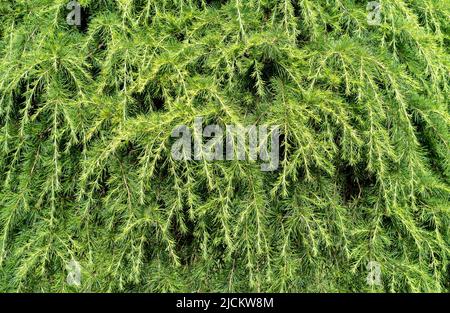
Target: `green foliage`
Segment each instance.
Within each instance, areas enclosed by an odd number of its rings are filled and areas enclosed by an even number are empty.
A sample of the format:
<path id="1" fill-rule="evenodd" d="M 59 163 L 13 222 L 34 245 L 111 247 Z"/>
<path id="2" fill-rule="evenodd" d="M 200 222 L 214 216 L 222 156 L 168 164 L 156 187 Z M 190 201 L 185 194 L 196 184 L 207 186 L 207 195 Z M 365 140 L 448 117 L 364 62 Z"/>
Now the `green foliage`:
<path id="1" fill-rule="evenodd" d="M 381 24 L 373 27 L 367 23 L 366 1 L 340 0 L 82 0 L 84 22 L 81 27 L 67 26 L 67 0 L 1 0 L 0 13 L 0 291 L 116 291 L 157 292 L 173 291 L 370 292 L 449 292 L 450 221 L 449 46 L 449 0 L 382 0 Z M 280 124 L 282 135 L 280 169 L 274 172 L 262 172 L 255 161 L 176 161 L 170 156 L 172 128 L 180 124 L 191 125 L 197 115 L 221 125 Z M 68 287 L 66 266 L 74 258 L 82 267 L 81 287 Z M 377 261 L 381 266 L 383 287 L 366 284 L 368 261 Z"/>

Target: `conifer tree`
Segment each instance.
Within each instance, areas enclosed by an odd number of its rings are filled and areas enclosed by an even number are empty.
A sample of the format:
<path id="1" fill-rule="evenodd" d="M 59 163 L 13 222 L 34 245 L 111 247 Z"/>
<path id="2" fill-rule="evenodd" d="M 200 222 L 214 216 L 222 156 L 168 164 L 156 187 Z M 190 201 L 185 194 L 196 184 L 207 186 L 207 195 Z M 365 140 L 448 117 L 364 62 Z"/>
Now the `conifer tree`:
<path id="1" fill-rule="evenodd" d="M 0 291 L 44 292 L 448 292 L 450 287 L 450 136 L 449 132 L 450 4 L 449 0 L 379 0 L 379 23 L 371 24 L 366 0 L 81 0 L 81 26 L 67 24 L 67 0 L 1 0 L 0 5 Z M 271 172 L 260 171 L 260 161 L 178 161 L 171 156 L 172 130 L 178 125 L 193 125 L 196 116 L 213 125 L 280 125 L 280 168 Z M 81 266 L 81 284 L 68 284 L 68 265 L 72 260 Z M 367 284 L 371 261 L 379 265 L 381 283 Z"/>

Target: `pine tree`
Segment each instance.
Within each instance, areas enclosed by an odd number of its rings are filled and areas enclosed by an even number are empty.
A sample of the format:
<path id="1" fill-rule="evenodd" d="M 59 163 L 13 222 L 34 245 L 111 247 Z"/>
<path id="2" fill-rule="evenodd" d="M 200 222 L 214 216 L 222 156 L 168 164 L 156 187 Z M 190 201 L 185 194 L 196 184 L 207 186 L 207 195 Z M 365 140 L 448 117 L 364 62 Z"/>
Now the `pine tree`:
<path id="1" fill-rule="evenodd" d="M 381 0 L 379 26 L 368 23 L 367 0 L 81 0 L 82 26 L 67 25 L 67 0 L 1 0 L 0 9 L 0 291 L 99 292 L 188 292 L 193 291 L 238 292 L 448 292 L 450 288 L 450 136 L 449 132 L 450 4 L 449 0 Z M 259 162 L 237 161 L 175 161 L 171 155 L 171 131 L 178 125 L 191 125 L 199 115 L 212 124 L 252 125 L 258 124 L 281 125 L 280 169 L 273 172 L 261 172 Z M 83 270 L 80 287 L 67 284 L 67 264 L 75 259 Z M 367 284 L 368 264 L 376 261 L 381 270 L 381 285 Z"/>

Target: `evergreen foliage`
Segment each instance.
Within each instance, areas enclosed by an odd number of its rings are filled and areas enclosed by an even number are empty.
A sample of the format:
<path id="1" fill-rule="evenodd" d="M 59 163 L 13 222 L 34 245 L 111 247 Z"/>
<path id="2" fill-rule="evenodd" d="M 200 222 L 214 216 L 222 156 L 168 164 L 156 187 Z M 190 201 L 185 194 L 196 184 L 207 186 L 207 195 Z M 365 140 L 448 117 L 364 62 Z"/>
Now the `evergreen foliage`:
<path id="1" fill-rule="evenodd" d="M 450 137 L 449 130 L 450 2 L 446 0 L 382 0 L 381 25 L 368 25 L 365 0 L 79 0 L 83 10 L 83 23 L 79 28 L 66 23 L 68 0 L 0 0 L 0 291 L 186 292 L 195 291 L 316 292 L 449 292 L 450 275 Z M 171 157 L 172 131 L 177 125 L 191 125 L 198 115 L 210 123 L 243 125 L 258 124 L 281 125 L 280 168 L 274 172 L 262 172 L 257 161 L 176 161 Z M 82 267 L 82 281 L 79 287 L 67 285 L 67 265 L 74 258 Z M 374 260 L 381 265 L 382 286 L 367 285 L 367 263 Z"/>

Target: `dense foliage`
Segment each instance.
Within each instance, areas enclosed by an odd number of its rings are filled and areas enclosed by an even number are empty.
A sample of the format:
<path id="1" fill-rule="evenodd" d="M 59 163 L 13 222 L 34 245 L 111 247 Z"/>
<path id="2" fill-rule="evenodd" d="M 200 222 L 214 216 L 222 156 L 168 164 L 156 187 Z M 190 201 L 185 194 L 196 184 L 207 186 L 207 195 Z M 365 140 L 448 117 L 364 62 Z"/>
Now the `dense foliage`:
<path id="1" fill-rule="evenodd" d="M 67 25 L 67 0 L 0 0 L 0 291 L 214 291 L 333 292 L 338 291 L 449 292 L 450 220 L 449 78 L 450 0 L 382 0 L 380 25 L 368 24 L 365 0 L 81 0 L 83 22 L 80 27 Z M 175 161 L 170 154 L 172 129 L 180 124 L 191 125 L 198 115 L 210 123 L 243 125 L 264 124 L 281 125 L 280 169 L 273 172 L 261 172 L 259 162 L 235 161 Z M 80 287 L 67 285 L 67 264 L 75 259 L 83 268 Z M 382 286 L 367 284 L 368 262 L 380 263 Z"/>

